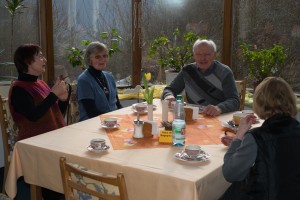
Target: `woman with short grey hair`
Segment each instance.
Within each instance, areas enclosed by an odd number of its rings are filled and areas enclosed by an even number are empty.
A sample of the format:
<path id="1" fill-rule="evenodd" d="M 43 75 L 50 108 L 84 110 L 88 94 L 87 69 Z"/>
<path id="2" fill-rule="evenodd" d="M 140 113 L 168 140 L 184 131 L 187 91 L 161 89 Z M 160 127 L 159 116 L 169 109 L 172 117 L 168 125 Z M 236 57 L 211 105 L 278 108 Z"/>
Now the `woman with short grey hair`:
<path id="1" fill-rule="evenodd" d="M 118 95 L 114 77 L 111 72 L 105 71 L 104 70 L 106 67 L 109 57 L 107 48 L 105 44 L 96 41 L 92 42 L 87 46 L 84 58 L 85 63 L 88 68 L 83 72 L 79 76 L 77 80 L 77 98 L 79 106 L 80 117 L 80 121 L 95 117 L 102 114 L 116 110 L 122 107 L 118 98 Z"/>

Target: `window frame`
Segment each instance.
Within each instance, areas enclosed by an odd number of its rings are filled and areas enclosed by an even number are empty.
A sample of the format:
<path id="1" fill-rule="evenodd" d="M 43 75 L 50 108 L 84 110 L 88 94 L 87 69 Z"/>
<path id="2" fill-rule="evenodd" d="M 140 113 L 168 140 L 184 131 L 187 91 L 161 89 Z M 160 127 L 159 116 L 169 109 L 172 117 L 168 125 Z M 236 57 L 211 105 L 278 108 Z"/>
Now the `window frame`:
<path id="1" fill-rule="evenodd" d="M 40 34 L 41 46 L 47 59 L 47 70 L 43 76 L 43 80 L 48 81 L 55 80 L 54 63 L 54 55 L 53 32 L 52 5 L 52 0 L 40 0 L 39 8 L 40 10 Z M 132 86 L 140 85 L 141 77 L 142 54 L 141 41 L 141 24 L 137 24 L 140 22 L 139 18 L 141 15 L 141 8 L 142 0 L 132 0 L 132 39 L 133 43 L 132 54 Z M 231 65 L 232 35 L 232 16 L 233 0 L 224 0 L 224 13 L 223 36 L 222 63 L 223 63 L 229 66 Z"/>

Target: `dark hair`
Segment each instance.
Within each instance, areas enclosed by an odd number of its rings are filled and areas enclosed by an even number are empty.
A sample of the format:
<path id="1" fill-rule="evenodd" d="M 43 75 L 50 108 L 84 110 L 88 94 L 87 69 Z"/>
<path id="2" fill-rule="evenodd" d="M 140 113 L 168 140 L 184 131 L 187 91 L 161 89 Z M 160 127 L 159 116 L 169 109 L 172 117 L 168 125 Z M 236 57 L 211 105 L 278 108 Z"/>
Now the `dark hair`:
<path id="1" fill-rule="evenodd" d="M 19 46 L 15 52 L 14 57 L 14 62 L 17 69 L 19 73 L 22 72 L 26 73 L 27 71 L 28 73 L 28 65 L 30 65 L 33 61 L 34 63 L 34 56 L 39 54 L 40 50 L 41 52 L 41 47 L 35 44 L 25 44 L 20 46 Z"/>

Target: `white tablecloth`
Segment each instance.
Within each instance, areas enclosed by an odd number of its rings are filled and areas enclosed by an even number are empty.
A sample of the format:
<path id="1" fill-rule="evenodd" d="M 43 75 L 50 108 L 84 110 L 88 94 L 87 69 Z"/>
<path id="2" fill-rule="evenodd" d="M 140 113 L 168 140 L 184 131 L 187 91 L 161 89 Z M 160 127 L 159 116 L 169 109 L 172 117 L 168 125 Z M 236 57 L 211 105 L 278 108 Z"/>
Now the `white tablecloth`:
<path id="1" fill-rule="evenodd" d="M 203 145 L 202 149 L 211 155 L 210 160 L 202 163 L 190 163 L 178 160 L 174 158 L 174 154 L 183 147 L 158 148 L 148 149 L 120 150 L 115 150 L 111 148 L 105 152 L 97 153 L 88 151 L 87 148 L 91 139 L 96 138 L 105 138 L 109 147 L 111 145 L 104 129 L 100 128 L 100 121 L 99 116 L 91 119 L 34 137 L 17 142 L 13 154 L 8 176 L 5 187 L 8 194 L 11 198 L 15 196 L 16 192 L 16 182 L 19 176 L 24 176 L 26 182 L 35 185 L 44 187 L 59 192 L 63 193 L 59 164 L 59 156 L 65 156 L 69 162 L 74 162 L 96 171 L 104 173 L 113 174 L 120 172 L 124 173 L 129 197 L 130 200 L 180 200 L 184 199 L 189 200 L 212 200 L 216 199 L 226 190 L 229 185 L 222 176 L 221 167 L 223 163 L 223 157 L 228 148 L 222 145 Z M 130 106 L 114 112 L 119 114 L 132 112 Z M 232 117 L 232 114 L 219 116 L 220 120 L 225 121 Z M 154 104 L 158 106 L 156 113 L 161 113 L 160 100 L 155 100 Z"/>

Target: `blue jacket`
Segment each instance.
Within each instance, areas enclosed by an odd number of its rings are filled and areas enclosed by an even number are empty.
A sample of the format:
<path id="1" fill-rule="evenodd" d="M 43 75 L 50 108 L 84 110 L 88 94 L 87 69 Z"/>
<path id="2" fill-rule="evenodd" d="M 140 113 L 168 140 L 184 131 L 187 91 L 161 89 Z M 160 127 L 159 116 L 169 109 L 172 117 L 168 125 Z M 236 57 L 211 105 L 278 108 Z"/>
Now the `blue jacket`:
<path id="1" fill-rule="evenodd" d="M 116 87 L 115 80 L 111 72 L 103 71 L 107 84 L 107 85 L 109 92 L 108 99 L 106 96 L 104 92 L 99 86 L 94 77 L 90 74 L 88 70 L 86 70 L 82 73 L 81 73 L 77 80 L 77 98 L 79 106 L 80 117 L 80 121 L 88 119 L 88 116 L 81 102 L 82 99 L 92 99 L 95 101 L 96 107 L 95 109 L 99 112 L 99 115 L 102 114 L 116 110 L 117 110 L 116 101 L 117 103 L 117 91 Z"/>

